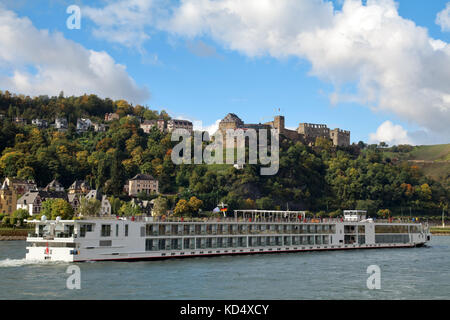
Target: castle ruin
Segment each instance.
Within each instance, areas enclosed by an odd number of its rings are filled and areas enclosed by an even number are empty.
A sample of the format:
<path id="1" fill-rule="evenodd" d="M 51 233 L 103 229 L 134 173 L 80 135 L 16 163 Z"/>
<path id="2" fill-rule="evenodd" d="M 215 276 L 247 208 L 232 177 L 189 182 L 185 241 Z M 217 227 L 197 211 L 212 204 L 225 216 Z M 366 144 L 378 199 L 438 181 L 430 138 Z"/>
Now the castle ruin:
<path id="1" fill-rule="evenodd" d="M 235 113 L 229 113 L 219 124 L 219 130 L 225 135 L 226 130 L 230 129 L 234 130 L 239 129 L 276 129 L 280 135 L 282 135 L 289 139 L 296 141 L 300 141 L 305 144 L 310 145 L 314 145 L 317 138 L 321 137 L 322 138 L 330 139 L 334 146 L 341 146 L 345 147 L 350 145 L 350 131 L 344 130 L 337 128 L 331 130 L 326 125 L 322 124 L 300 123 L 296 131 L 285 128 L 285 117 L 280 115 L 274 117 L 274 120 L 263 124 L 245 124 Z"/>

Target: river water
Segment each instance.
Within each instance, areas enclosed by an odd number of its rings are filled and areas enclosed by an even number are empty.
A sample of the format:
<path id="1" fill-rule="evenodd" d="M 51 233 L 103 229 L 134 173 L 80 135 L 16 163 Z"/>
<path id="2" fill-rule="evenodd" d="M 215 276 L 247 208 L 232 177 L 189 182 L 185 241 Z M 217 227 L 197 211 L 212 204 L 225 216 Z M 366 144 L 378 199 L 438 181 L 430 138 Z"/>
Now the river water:
<path id="1" fill-rule="evenodd" d="M 450 236 L 433 237 L 427 248 L 387 249 L 293 253 L 262 255 L 202 258 L 192 258 L 177 260 L 134 262 L 105 262 L 79 263 L 81 274 L 81 290 L 69 290 L 65 285 L 70 274 L 66 273 L 69 263 L 46 263 L 32 264 L 25 261 L 25 241 L 0 241 L 0 299 L 233 299 L 376 299 L 450 299 Z M 371 265 L 379 266 L 381 273 L 381 288 L 377 290 L 368 290 L 367 285 L 368 274 L 366 269 Z"/>

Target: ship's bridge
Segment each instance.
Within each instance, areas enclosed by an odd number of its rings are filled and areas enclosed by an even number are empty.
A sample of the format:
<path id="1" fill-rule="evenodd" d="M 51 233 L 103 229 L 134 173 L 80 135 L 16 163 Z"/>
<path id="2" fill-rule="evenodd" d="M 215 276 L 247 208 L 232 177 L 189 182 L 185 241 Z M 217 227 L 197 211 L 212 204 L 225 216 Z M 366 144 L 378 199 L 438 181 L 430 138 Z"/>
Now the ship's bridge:
<path id="1" fill-rule="evenodd" d="M 306 212 L 304 211 L 293 211 L 259 210 L 234 210 L 234 215 L 235 219 L 241 218 L 245 220 L 256 221 L 295 221 L 304 220 Z"/>
<path id="2" fill-rule="evenodd" d="M 367 211 L 363 210 L 344 210 L 344 221 L 349 222 L 356 222 L 361 221 L 366 219 Z"/>

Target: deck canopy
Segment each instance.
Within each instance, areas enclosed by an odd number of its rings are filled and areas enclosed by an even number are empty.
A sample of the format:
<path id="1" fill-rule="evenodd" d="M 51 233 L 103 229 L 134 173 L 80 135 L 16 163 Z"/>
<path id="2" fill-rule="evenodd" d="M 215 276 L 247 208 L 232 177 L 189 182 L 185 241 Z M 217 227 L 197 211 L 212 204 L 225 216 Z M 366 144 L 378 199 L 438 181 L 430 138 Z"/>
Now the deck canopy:
<path id="1" fill-rule="evenodd" d="M 278 220 L 293 221 L 297 221 L 301 219 L 305 219 L 305 211 L 294 211 L 260 210 L 253 210 L 234 210 L 234 216 L 236 219 L 243 218 L 244 220 L 251 219 L 251 221 L 273 221 Z"/>
<path id="2" fill-rule="evenodd" d="M 346 221 L 358 221 L 366 219 L 366 217 L 367 211 L 363 210 L 343 210 L 345 222 Z"/>

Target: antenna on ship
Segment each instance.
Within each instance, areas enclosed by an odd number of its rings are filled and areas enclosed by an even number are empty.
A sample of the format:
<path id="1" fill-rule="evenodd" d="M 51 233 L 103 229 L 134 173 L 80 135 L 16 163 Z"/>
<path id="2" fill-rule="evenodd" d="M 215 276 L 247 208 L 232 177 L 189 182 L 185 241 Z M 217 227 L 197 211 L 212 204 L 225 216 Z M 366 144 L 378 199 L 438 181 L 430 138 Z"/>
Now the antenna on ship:
<path id="1" fill-rule="evenodd" d="M 228 210 L 228 205 L 223 203 L 223 200 L 219 205 L 218 203 L 218 207 L 220 207 L 220 211 L 223 212 L 224 216 L 225 217 L 226 217 L 226 213 Z"/>

